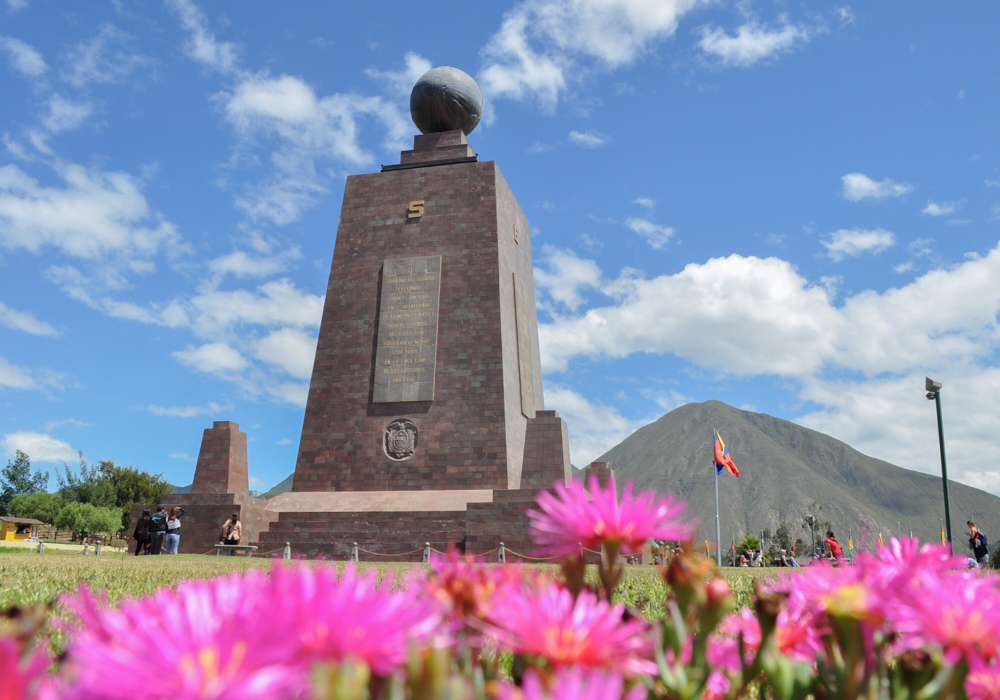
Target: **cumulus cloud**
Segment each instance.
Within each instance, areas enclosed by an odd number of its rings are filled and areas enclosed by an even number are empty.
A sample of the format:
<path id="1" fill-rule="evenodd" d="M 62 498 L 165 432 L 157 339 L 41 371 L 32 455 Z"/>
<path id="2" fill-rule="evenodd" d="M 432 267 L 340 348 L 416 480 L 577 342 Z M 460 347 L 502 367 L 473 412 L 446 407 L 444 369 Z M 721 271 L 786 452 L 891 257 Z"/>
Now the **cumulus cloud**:
<path id="1" fill-rule="evenodd" d="M 832 232 L 828 239 L 821 242 L 827 250 L 830 258 L 838 262 L 847 256 L 856 257 L 864 253 L 876 254 L 882 252 L 895 244 L 895 236 L 890 232 L 883 229 L 866 230 L 860 229 L 842 229 Z"/>
<path id="2" fill-rule="evenodd" d="M 570 388 L 556 384 L 546 383 L 545 402 L 547 408 L 556 410 L 567 423 L 569 430 L 571 460 L 577 466 L 582 468 L 622 441 L 646 422 L 627 419 L 615 407 L 592 401 Z"/>
<path id="3" fill-rule="evenodd" d="M 546 268 L 535 267 L 534 272 L 535 286 L 549 299 L 565 306 L 574 311 L 583 303 L 582 290 L 599 288 L 602 280 L 601 270 L 594 261 L 581 259 L 573 251 L 546 245 L 541 250 L 546 263 Z"/>
<path id="4" fill-rule="evenodd" d="M 900 197 L 912 191 L 914 186 L 908 184 L 898 183 L 888 178 L 876 181 L 861 173 L 850 173 L 842 176 L 842 196 L 850 201 L 861 201 L 865 199 L 882 199 L 890 197 Z"/>
<path id="5" fill-rule="evenodd" d="M 650 209 L 654 208 L 656 204 L 656 200 L 649 197 L 636 197 L 632 203 L 642 206 L 646 208 Z"/>
<path id="6" fill-rule="evenodd" d="M 583 132 L 573 130 L 568 134 L 569 141 L 575 145 L 581 146 L 587 148 L 596 148 L 606 144 L 611 139 L 606 135 L 594 130 L 590 130 Z"/>
<path id="7" fill-rule="evenodd" d="M 167 407 L 163 407 L 154 404 L 149 406 L 149 410 L 155 415 L 160 416 L 168 416 L 188 418 L 204 415 L 215 415 L 233 410 L 233 404 L 228 401 L 225 405 L 221 405 L 215 402 L 210 402 L 204 406 Z"/>
<path id="8" fill-rule="evenodd" d="M 617 279 L 603 282 L 600 291 L 616 303 L 574 314 L 557 315 L 539 328 L 543 366 L 547 372 L 564 371 L 571 357 L 620 358 L 636 352 L 670 353 L 707 367 L 738 375 L 768 374 L 804 378 L 831 367 L 871 375 L 960 362 L 971 362 L 990 356 L 1000 335 L 997 315 L 1000 311 L 1000 252 L 1000 248 L 950 269 L 930 271 L 907 285 L 880 293 L 865 291 L 846 298 L 838 308 L 827 288 L 810 284 L 785 260 L 734 255 L 689 265 L 676 274 L 646 279 L 627 269 Z"/>
<path id="9" fill-rule="evenodd" d="M 70 163 L 57 162 L 54 167 L 62 183 L 57 186 L 44 186 L 15 165 L 0 166 L 0 245 L 9 249 L 24 249 L 35 254 L 44 247 L 53 247 L 70 256 L 87 260 L 96 260 L 112 256 L 129 261 L 150 258 L 162 250 L 178 253 L 186 249 L 175 226 L 151 210 L 135 179 L 122 172 L 105 172 Z"/>
<path id="10" fill-rule="evenodd" d="M 33 335 L 52 336 L 58 335 L 58 332 L 49 323 L 39 320 L 32 314 L 28 312 L 18 311 L 0 302 L 0 324 L 14 330 L 22 331 Z"/>
<path id="11" fill-rule="evenodd" d="M 651 247 L 658 250 L 664 248 L 674 235 L 675 231 L 672 227 L 667 227 L 653 223 L 645 219 L 637 218 L 632 217 L 626 220 L 626 226 L 644 238 Z"/>
<path id="12" fill-rule="evenodd" d="M 526 0 L 506 13 L 500 28 L 482 51 L 484 66 L 478 78 L 488 98 L 535 99 L 547 107 L 553 107 L 575 77 L 593 70 L 607 71 L 629 64 L 660 42 L 673 36 L 682 16 L 705 2 L 697 0 Z"/>
<path id="13" fill-rule="evenodd" d="M 388 92 L 408 101 L 414 85 L 419 78 L 433 68 L 432 62 L 415 52 L 407 52 L 404 57 L 404 68 L 399 71 L 380 71 L 375 68 L 366 69 L 366 74 L 384 83 L 388 89 Z"/>
<path id="14" fill-rule="evenodd" d="M 32 78 L 39 78 L 46 72 L 48 68 L 41 54 L 27 43 L 19 39 L 0 36 L 0 49 L 6 53 L 11 66 L 25 77 Z"/>
<path id="15" fill-rule="evenodd" d="M 78 457 L 78 451 L 72 448 L 69 443 L 46 434 L 28 431 L 19 431 L 6 434 L 3 439 L 3 449 L 7 454 L 12 455 L 18 450 L 28 455 L 32 462 L 49 462 L 54 463 L 75 461 Z"/>
<path id="16" fill-rule="evenodd" d="M 279 368 L 294 378 L 301 379 L 309 379 L 311 375 L 317 340 L 314 336 L 301 330 L 293 328 L 284 328 L 272 332 L 256 342 L 253 352 L 254 356 Z"/>
<path id="17" fill-rule="evenodd" d="M 197 347 L 190 345 L 183 350 L 171 354 L 186 366 L 201 372 L 215 374 L 235 374 L 247 368 L 249 363 L 237 350 L 224 342 L 206 343 Z"/>
<path id="18" fill-rule="evenodd" d="M 791 52 L 800 45 L 810 40 L 819 30 L 808 26 L 791 24 L 785 17 L 780 17 L 778 27 L 772 28 L 753 20 L 738 27 L 734 36 L 730 36 L 723 28 L 706 26 L 701 28 L 699 46 L 703 52 L 717 59 L 725 66 L 737 66 L 746 67 L 780 54 Z"/>
<path id="19" fill-rule="evenodd" d="M 238 278 L 251 277 L 267 277 L 288 270 L 294 260 L 301 259 L 301 251 L 297 246 L 275 255 L 254 255 L 245 251 L 239 250 L 209 261 L 208 266 L 213 273 L 220 276 L 231 275 Z"/>
<path id="20" fill-rule="evenodd" d="M 960 202 L 945 202 L 937 203 L 928 201 L 927 206 L 920 212 L 925 215 L 936 216 L 948 215 L 957 211 L 960 207 Z"/>

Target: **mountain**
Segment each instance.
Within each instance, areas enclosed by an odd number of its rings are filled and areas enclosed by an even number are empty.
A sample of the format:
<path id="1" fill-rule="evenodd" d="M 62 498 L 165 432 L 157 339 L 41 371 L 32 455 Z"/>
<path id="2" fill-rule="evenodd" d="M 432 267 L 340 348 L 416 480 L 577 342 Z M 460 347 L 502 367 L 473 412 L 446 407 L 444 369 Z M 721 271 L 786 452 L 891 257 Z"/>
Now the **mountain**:
<path id="1" fill-rule="evenodd" d="M 294 474 L 294 470 L 288 477 L 264 494 L 263 498 L 270 498 L 291 491 Z"/>
<path id="2" fill-rule="evenodd" d="M 610 462 L 620 486 L 631 479 L 639 489 L 651 489 L 683 499 L 700 522 L 699 537 L 715 541 L 714 469 L 712 465 L 713 429 L 718 429 L 741 472 L 739 479 L 723 473 L 718 482 L 723 544 L 768 527 L 773 533 L 780 522 L 786 522 L 792 536 L 809 541 L 809 528 L 802 525 L 805 514 L 812 514 L 820 521 L 829 521 L 839 540 L 846 545 L 849 527 L 857 544 L 871 544 L 881 528 L 886 538 L 896 534 L 898 522 L 904 535 L 912 523 L 913 533 L 923 541 L 938 541 L 944 509 L 941 478 L 905 469 L 865 455 L 830 436 L 772 416 L 737 409 L 717 401 L 681 406 L 633 434 L 597 460 Z M 989 538 L 1000 537 L 1000 497 L 949 480 L 953 535 L 956 553 L 967 553 L 966 520 L 974 519 Z M 936 455 L 938 448 L 936 434 L 927 434 L 927 449 Z"/>
<path id="3" fill-rule="evenodd" d="M 185 486 L 177 486 L 171 485 L 171 486 L 167 493 L 170 494 L 187 494 L 191 493 L 191 489 L 193 484 Z"/>

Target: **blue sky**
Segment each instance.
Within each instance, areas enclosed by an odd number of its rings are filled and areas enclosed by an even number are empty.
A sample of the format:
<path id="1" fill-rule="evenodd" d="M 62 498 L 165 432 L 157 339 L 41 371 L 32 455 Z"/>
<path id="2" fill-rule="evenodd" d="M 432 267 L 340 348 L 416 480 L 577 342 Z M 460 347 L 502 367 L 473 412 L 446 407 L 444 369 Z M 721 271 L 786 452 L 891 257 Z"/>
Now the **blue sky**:
<path id="1" fill-rule="evenodd" d="M 686 402 L 716 399 L 796 421 L 846 441 L 867 454 L 933 474 L 938 468 L 933 406 L 922 397 L 925 373 L 942 380 L 950 469 L 958 479 L 1000 494 L 998 419 L 1000 325 L 1000 81 L 995 36 L 1000 7 L 988 5 L 701 2 L 694 0 L 533 0 L 503 3 L 92 2 L 4 0 L 0 16 L 0 449 L 26 451 L 39 466 L 105 458 L 162 473 L 175 484 L 190 483 L 203 429 L 214 420 L 235 420 L 248 432 L 252 482 L 263 489 L 292 472 L 345 178 L 396 162 L 415 131 L 408 117 L 408 92 L 417 77 L 434 65 L 454 65 L 477 77 L 487 97 L 487 119 L 469 138 L 483 160 L 497 160 L 531 222 L 547 407 L 559 410 L 569 424 L 574 464 L 582 465 L 662 413 Z"/>

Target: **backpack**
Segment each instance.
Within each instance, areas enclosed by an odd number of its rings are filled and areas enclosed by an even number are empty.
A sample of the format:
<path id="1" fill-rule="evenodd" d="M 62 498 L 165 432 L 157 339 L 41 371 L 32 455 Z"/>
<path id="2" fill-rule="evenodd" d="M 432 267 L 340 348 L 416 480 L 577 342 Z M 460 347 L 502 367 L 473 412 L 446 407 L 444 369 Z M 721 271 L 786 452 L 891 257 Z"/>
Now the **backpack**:
<path id="1" fill-rule="evenodd" d="M 987 539 L 986 535 L 981 531 L 978 534 L 978 538 L 979 542 L 978 543 L 977 548 L 988 549 Z"/>

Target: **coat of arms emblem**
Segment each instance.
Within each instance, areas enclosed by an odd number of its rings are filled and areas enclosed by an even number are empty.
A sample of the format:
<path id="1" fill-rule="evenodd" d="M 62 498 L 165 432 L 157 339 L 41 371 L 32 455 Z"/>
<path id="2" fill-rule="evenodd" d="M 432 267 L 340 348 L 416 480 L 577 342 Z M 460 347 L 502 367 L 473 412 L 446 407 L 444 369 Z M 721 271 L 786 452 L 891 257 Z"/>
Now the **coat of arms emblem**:
<path id="1" fill-rule="evenodd" d="M 383 446 L 386 456 L 395 461 L 403 461 L 414 457 L 417 444 L 417 426 L 409 420 L 401 419 L 390 423 L 386 428 L 383 441 Z"/>

